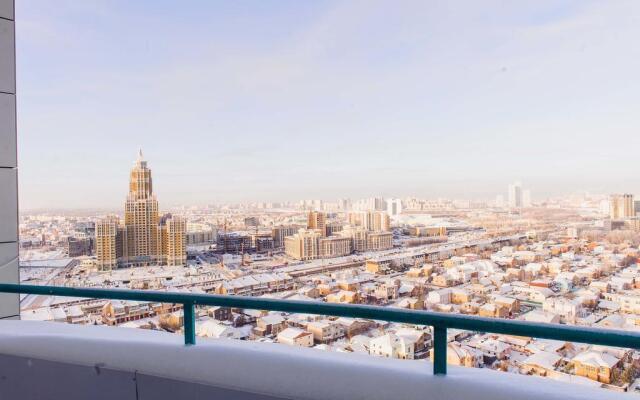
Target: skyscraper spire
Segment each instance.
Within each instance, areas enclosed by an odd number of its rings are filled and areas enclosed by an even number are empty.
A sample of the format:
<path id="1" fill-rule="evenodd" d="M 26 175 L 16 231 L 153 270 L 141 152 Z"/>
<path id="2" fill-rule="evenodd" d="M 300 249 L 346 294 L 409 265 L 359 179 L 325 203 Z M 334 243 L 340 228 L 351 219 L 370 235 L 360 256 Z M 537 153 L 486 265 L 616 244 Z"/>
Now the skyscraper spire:
<path id="1" fill-rule="evenodd" d="M 143 158 L 143 154 L 140 148 L 138 156 L 133 168 L 130 173 L 129 196 L 136 200 L 141 199 L 146 199 L 151 197 L 153 192 L 151 172 L 147 165 L 147 163 Z"/>

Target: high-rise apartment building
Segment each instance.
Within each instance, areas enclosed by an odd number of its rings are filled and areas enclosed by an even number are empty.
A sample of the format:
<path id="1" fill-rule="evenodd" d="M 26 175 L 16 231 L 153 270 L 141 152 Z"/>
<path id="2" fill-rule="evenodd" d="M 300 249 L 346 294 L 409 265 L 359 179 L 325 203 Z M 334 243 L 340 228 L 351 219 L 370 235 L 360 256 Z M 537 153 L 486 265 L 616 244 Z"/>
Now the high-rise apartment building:
<path id="1" fill-rule="evenodd" d="M 97 222 L 95 226 L 95 239 L 97 263 L 98 270 L 109 270 L 117 268 L 123 256 L 123 241 L 119 224 L 119 218 L 116 216 L 109 216 Z"/>
<path id="2" fill-rule="evenodd" d="M 393 216 L 398 215 L 402 213 L 402 203 L 400 199 L 388 199 L 386 202 L 386 211 L 389 216 Z"/>
<path id="3" fill-rule="evenodd" d="M 632 194 L 612 194 L 609 199 L 609 207 L 610 219 L 615 220 L 629 218 L 636 216 L 634 197 Z"/>
<path id="4" fill-rule="evenodd" d="M 158 202 L 154 193 L 151 172 L 143 158 L 141 150 L 130 174 L 129 192 L 125 205 L 125 216 L 124 221 L 127 232 L 127 264 L 134 266 L 156 264 L 161 262 L 161 251 L 159 230 L 159 223 Z"/>
<path id="5" fill-rule="evenodd" d="M 367 251 L 377 251 L 391 249 L 393 246 L 393 237 L 392 233 L 388 232 L 367 232 L 367 243 L 366 245 Z"/>
<path id="6" fill-rule="evenodd" d="M 92 254 L 94 245 L 93 237 L 82 237 L 68 237 L 65 244 L 66 254 L 67 252 L 68 257 L 73 257 L 88 256 Z"/>
<path id="7" fill-rule="evenodd" d="M 201 223 L 188 223 L 187 228 L 186 237 L 187 245 L 204 245 L 208 244 L 215 243 L 217 238 L 217 229 L 207 224 Z"/>
<path id="8" fill-rule="evenodd" d="M 166 265 L 175 266 L 186 265 L 186 222 L 183 218 L 176 216 L 171 216 L 164 220 L 161 226 L 162 244 L 162 250 L 163 260 Z"/>
<path id="9" fill-rule="evenodd" d="M 318 258 L 319 254 L 319 240 L 323 236 L 318 230 L 312 229 L 300 229 L 297 233 L 284 239 L 285 245 L 285 253 L 290 257 L 300 260 L 312 260 Z"/>
<path id="10" fill-rule="evenodd" d="M 307 229 L 311 229 L 318 230 L 323 236 L 327 236 L 327 217 L 326 213 L 318 211 L 311 211 L 308 215 Z"/>
<path id="11" fill-rule="evenodd" d="M 342 236 L 351 238 L 352 242 L 352 247 L 354 251 L 359 252 L 363 252 L 367 251 L 367 235 L 368 231 L 364 227 L 351 224 L 344 229 L 340 234 Z"/>
<path id="12" fill-rule="evenodd" d="M 508 206 L 512 208 L 519 208 L 523 206 L 523 195 L 522 184 L 518 181 L 513 184 L 509 185 L 508 194 Z"/>
<path id="13" fill-rule="evenodd" d="M 258 217 L 252 216 L 253 217 L 248 217 L 244 218 L 244 224 L 246 228 L 254 228 L 260 226 L 260 221 Z"/>
<path id="14" fill-rule="evenodd" d="M 125 204 L 125 216 L 122 224 L 117 217 L 108 217 L 96 223 L 96 252 L 98 268 L 105 269 L 115 268 L 119 266 L 141 266 L 158 264 L 179 265 L 186 265 L 186 222 L 182 218 L 168 215 L 160 219 L 158 209 L 158 202 L 154 193 L 151 172 L 140 150 L 137 159 L 130 173 L 129 191 Z"/>
<path id="15" fill-rule="evenodd" d="M 318 245 L 320 258 L 328 258 L 344 256 L 351 254 L 352 250 L 352 240 L 349 238 L 337 236 L 332 236 L 319 239 L 319 245 Z"/>
<path id="16" fill-rule="evenodd" d="M 300 229 L 296 234 L 285 238 L 285 251 L 288 256 L 300 260 L 311 260 L 321 258 L 327 258 L 343 256 L 351 254 L 352 250 L 352 239 L 348 237 L 337 236 L 325 237 L 317 230 L 313 229 Z"/>
<path id="17" fill-rule="evenodd" d="M 353 204 L 353 210 L 358 211 L 386 211 L 386 203 L 383 197 L 370 197 L 372 198 L 362 199 Z"/>
<path id="18" fill-rule="evenodd" d="M 276 226 L 272 228 L 272 235 L 274 247 L 279 248 L 283 247 L 285 244 L 285 238 L 294 235 L 302 226 L 294 225 L 282 225 L 280 226 Z"/>
<path id="19" fill-rule="evenodd" d="M 348 220 L 350 225 L 355 226 L 359 226 L 369 231 L 390 231 L 390 218 L 388 214 L 384 212 L 374 211 L 364 211 L 362 212 L 353 212 L 348 214 Z"/>
<path id="20" fill-rule="evenodd" d="M 338 202 L 337 202 L 339 210 L 345 211 L 350 210 L 352 206 L 351 204 L 351 200 L 349 199 L 338 199 Z"/>
<path id="21" fill-rule="evenodd" d="M 391 232 L 373 231 L 366 230 L 365 228 L 358 226 L 347 226 L 339 235 L 351 239 L 351 247 L 353 251 L 360 252 L 385 250 L 393 247 L 393 235 Z"/>

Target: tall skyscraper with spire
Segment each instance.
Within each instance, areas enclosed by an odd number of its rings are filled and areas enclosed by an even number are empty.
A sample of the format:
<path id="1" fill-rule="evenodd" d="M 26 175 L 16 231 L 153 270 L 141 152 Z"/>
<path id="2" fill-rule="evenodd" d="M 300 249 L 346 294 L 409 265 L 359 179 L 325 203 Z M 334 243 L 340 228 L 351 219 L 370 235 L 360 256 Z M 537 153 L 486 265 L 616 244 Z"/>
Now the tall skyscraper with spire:
<path id="1" fill-rule="evenodd" d="M 99 221 L 96 225 L 96 243 L 97 265 L 99 269 L 109 269 L 120 266 L 140 266 L 165 264 L 170 265 L 186 265 L 186 223 L 183 218 L 168 214 L 160 217 L 157 198 L 153 192 L 153 184 L 151 172 L 140 149 L 136 162 L 130 172 L 129 191 L 125 204 L 125 210 L 124 221 L 119 221 L 117 217 L 111 216 Z"/>
<path id="2" fill-rule="evenodd" d="M 151 173 L 140 149 L 136 162 L 130 173 L 129 191 L 125 205 L 125 215 L 124 222 L 127 234 L 127 254 L 128 264 L 136 266 L 153 264 L 161 262 L 161 252 L 159 228 L 158 202 L 153 192 L 153 186 Z"/>

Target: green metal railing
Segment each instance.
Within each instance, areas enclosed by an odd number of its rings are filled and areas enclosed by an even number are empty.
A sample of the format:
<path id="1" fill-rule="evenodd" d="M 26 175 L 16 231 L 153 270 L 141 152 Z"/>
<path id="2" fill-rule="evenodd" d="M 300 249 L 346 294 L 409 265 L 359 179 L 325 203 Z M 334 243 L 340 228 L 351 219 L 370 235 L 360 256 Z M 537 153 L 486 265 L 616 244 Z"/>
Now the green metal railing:
<path id="1" fill-rule="evenodd" d="M 151 291 L 43 286 L 8 284 L 0 284 L 0 292 L 102 299 L 110 299 L 182 304 L 184 308 L 184 339 L 186 345 L 194 345 L 196 341 L 195 328 L 196 313 L 195 306 L 220 306 L 238 308 L 348 317 L 430 326 L 433 327 L 434 350 L 433 373 L 439 375 L 445 375 L 447 370 L 447 329 L 454 329 L 550 339 L 627 348 L 640 349 L 640 334 L 624 331 L 552 324 L 488 318 L 451 314 L 364 305 L 340 304 L 317 302 L 282 300 L 237 296 L 176 293 Z"/>

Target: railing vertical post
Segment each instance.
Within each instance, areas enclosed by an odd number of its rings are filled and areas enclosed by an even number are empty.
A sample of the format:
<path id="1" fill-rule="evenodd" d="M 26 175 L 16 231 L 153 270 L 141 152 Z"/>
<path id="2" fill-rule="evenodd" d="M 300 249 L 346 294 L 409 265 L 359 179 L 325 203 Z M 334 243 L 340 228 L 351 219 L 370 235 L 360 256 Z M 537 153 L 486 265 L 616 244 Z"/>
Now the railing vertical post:
<path id="1" fill-rule="evenodd" d="M 434 326 L 434 348 L 433 371 L 434 375 L 446 375 L 447 371 L 447 328 L 442 326 Z"/>
<path id="2" fill-rule="evenodd" d="M 195 345 L 196 341 L 195 328 L 195 305 L 193 302 L 183 303 L 183 307 L 184 331 L 184 337 L 185 345 Z"/>

